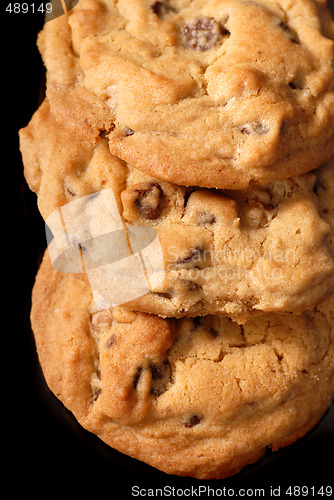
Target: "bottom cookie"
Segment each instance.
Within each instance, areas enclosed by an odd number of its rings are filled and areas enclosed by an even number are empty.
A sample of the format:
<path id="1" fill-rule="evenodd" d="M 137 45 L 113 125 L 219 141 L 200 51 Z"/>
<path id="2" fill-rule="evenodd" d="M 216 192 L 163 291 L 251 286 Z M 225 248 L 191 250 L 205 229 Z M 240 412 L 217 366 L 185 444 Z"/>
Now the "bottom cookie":
<path id="1" fill-rule="evenodd" d="M 33 289 L 31 317 L 39 358 L 48 386 L 73 414 L 82 426 L 119 451 L 145 462 L 166 473 L 205 479 L 229 477 L 262 457 L 268 448 L 275 450 L 293 443 L 316 425 L 334 399 L 334 295 L 319 307 L 301 315 L 260 313 L 241 326 L 224 317 L 208 316 L 199 318 L 163 319 L 152 315 L 125 311 L 118 308 L 94 313 L 91 289 L 75 276 L 54 271 L 46 252 Z"/>

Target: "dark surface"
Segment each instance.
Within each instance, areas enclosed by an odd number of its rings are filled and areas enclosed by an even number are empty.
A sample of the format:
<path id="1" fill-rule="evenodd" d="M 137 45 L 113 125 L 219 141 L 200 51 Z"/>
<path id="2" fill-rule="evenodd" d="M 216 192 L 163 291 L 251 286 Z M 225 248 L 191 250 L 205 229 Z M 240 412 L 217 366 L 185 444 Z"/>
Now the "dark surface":
<path id="1" fill-rule="evenodd" d="M 224 488 L 232 488 L 237 495 L 239 488 L 252 488 L 248 496 L 255 496 L 254 488 L 264 488 L 268 498 L 271 487 L 281 487 L 280 497 L 285 497 L 285 489 L 291 485 L 325 486 L 333 483 L 334 406 L 326 415 L 318 427 L 297 443 L 274 454 L 269 453 L 262 461 L 230 479 L 217 481 L 198 481 L 193 479 L 168 476 L 148 466 L 112 450 L 95 437 L 82 429 L 45 386 L 38 362 L 29 322 L 30 292 L 45 244 L 44 225 L 36 207 L 36 196 L 30 192 L 25 184 L 17 134 L 19 128 L 26 125 L 43 97 L 41 90 L 44 72 L 35 44 L 36 34 L 42 25 L 42 15 L 3 15 L 6 2 L 1 2 L 2 37 L 1 46 L 4 52 L 5 72 L 2 76 L 3 120 L 5 136 L 2 132 L 3 168 L 5 175 L 4 191 L 9 194 L 4 209 L 5 235 L 3 249 L 6 259 L 3 266 L 7 272 L 3 336 L 7 345 L 3 349 L 3 412 L 6 424 L 3 428 L 3 440 L 7 447 L 2 447 L 8 472 L 5 476 L 13 491 L 49 496 L 51 493 L 77 497 L 105 494 L 109 498 L 131 498 L 131 489 L 135 484 L 145 488 L 166 487 L 174 488 L 165 490 L 166 497 L 180 497 L 183 489 L 184 497 L 189 493 L 194 497 L 200 490 L 190 491 L 184 489 L 204 485 L 215 489 L 218 497 L 229 496 Z M 150 495 L 146 489 L 139 498 Z"/>

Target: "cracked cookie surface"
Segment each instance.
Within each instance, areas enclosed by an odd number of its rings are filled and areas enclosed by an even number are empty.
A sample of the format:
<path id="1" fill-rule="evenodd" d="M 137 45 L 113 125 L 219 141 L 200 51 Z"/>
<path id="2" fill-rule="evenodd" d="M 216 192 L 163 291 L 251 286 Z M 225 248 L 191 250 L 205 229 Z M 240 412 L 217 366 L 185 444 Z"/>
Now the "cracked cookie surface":
<path id="1" fill-rule="evenodd" d="M 230 476 L 261 457 L 268 448 L 276 450 L 299 439 L 315 426 L 334 398 L 334 301 L 332 296 L 319 307 L 300 315 L 259 313 L 241 326 L 227 318 L 211 316 L 170 320 L 117 308 L 94 313 L 90 288 L 73 275 L 58 273 L 53 269 L 46 252 L 35 283 L 32 301 L 32 324 L 41 365 L 49 387 L 85 428 L 96 434 L 110 446 L 170 474 L 187 475 L 199 478 L 220 478 Z"/>
<path id="2" fill-rule="evenodd" d="M 244 189 L 252 180 L 263 184 L 309 171 L 330 158 L 334 153 L 333 131 L 334 127 L 334 26 L 325 1 L 307 0 L 260 0 L 256 2 L 237 0 L 167 0 L 163 2 L 151 0 L 81 0 L 68 14 L 46 24 L 39 38 L 39 47 L 47 69 L 47 95 L 58 120 L 71 128 L 72 133 L 94 142 L 101 135 L 108 137 L 111 152 L 151 176 L 178 184 L 215 188 Z"/>
<path id="3" fill-rule="evenodd" d="M 293 178 L 239 191 L 224 191 L 183 187 L 153 178 L 130 166 L 110 154 L 106 139 L 100 139 L 97 145 L 75 139 L 55 121 L 46 100 L 28 126 L 21 131 L 21 147 L 25 168 L 25 176 L 32 190 L 38 193 L 38 206 L 45 220 L 59 208 L 85 196 L 112 188 L 124 228 L 128 231 L 136 227 L 151 228 L 155 230 L 162 250 L 164 279 L 147 293 L 127 304 L 128 308 L 164 316 L 180 317 L 207 314 L 224 314 L 242 322 L 255 310 L 300 312 L 313 307 L 332 293 L 334 282 L 334 258 L 333 235 L 334 221 L 327 216 L 333 204 L 333 183 L 327 182 L 325 190 L 320 179 L 325 175 L 330 176 L 333 169 L 333 161 L 316 171 Z M 84 257 L 90 257 L 87 248 Z"/>

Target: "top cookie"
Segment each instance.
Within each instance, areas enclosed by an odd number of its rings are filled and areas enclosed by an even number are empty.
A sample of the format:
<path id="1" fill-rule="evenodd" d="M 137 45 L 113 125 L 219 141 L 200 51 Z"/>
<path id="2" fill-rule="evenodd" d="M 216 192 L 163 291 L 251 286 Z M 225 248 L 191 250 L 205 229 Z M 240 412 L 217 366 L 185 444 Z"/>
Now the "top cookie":
<path id="1" fill-rule="evenodd" d="M 252 180 L 263 184 L 309 171 L 318 166 L 334 154 L 334 25 L 324 1 L 306 0 L 287 1 L 260 0 L 256 2 L 236 0 L 171 0 L 163 2 L 151 0 L 80 0 L 79 4 L 68 14 L 46 24 L 39 38 L 39 47 L 47 68 L 47 95 L 57 119 L 64 122 L 84 138 L 94 141 L 101 134 L 108 137 L 111 152 L 137 168 L 157 178 L 183 185 L 236 189 L 246 188 Z"/>

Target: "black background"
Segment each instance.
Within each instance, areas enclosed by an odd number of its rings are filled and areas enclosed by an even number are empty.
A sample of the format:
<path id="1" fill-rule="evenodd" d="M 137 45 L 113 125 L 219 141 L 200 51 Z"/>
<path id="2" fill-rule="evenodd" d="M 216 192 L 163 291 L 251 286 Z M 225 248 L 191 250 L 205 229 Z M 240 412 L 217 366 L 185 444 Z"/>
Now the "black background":
<path id="1" fill-rule="evenodd" d="M 27 124 L 43 97 L 44 70 L 36 46 L 36 36 L 43 23 L 42 14 L 7 14 L 5 8 L 9 2 L 1 0 L 2 100 L 2 130 L 1 137 L 3 193 L 2 200 L 3 211 L 2 260 L 5 303 L 3 308 L 2 397 L 2 452 L 6 463 L 3 489 L 8 481 L 12 492 L 30 493 L 41 495 L 59 494 L 68 496 L 75 494 L 77 498 L 91 494 L 97 495 L 104 494 L 111 498 L 131 498 L 131 489 L 134 484 L 146 488 L 162 487 L 168 485 L 183 489 L 204 484 L 216 488 L 265 488 L 269 495 L 270 486 L 281 487 L 281 498 L 289 485 L 333 485 L 334 406 L 325 416 L 316 429 L 294 445 L 273 454 L 269 452 L 263 460 L 232 478 L 216 481 L 198 481 L 194 479 L 169 476 L 109 448 L 97 438 L 82 429 L 46 387 L 38 363 L 29 322 L 30 293 L 45 244 L 44 225 L 36 207 L 36 196 L 29 191 L 24 180 L 22 163 L 18 145 L 18 130 Z M 334 11 L 334 1 L 330 0 L 330 4 Z"/>

